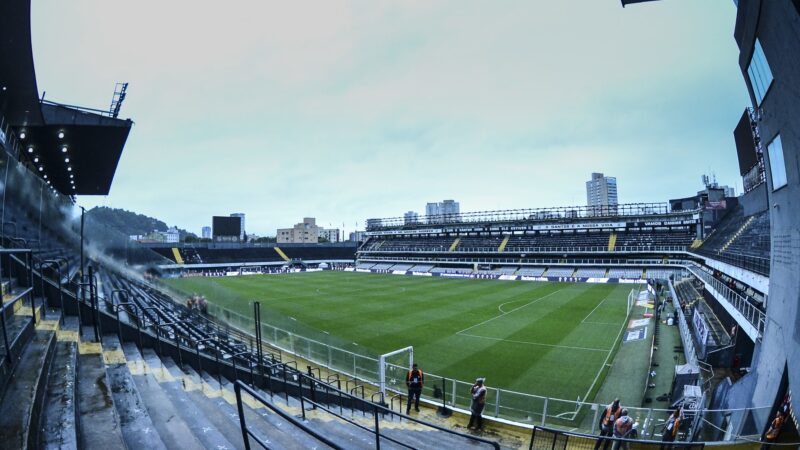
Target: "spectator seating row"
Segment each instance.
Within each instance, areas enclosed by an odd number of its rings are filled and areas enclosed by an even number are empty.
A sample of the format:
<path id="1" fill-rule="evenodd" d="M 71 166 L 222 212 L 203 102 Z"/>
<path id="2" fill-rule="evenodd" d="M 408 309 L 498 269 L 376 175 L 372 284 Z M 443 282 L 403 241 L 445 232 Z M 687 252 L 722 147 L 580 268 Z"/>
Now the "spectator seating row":
<path id="1" fill-rule="evenodd" d="M 613 233 L 601 232 L 567 232 L 518 235 L 496 235 L 476 237 L 472 236 L 456 238 L 432 237 L 428 238 L 417 236 L 410 238 L 392 236 L 371 239 L 359 250 L 361 254 L 378 254 L 386 252 L 450 252 L 452 247 L 452 252 L 497 252 L 502 251 L 508 253 L 513 252 L 520 253 L 540 251 L 592 251 L 599 252 L 632 250 L 643 251 L 670 248 L 688 248 L 694 240 L 693 230 L 687 229 L 672 231 L 636 231 Z M 506 245 L 501 245 L 507 239 Z"/>
<path id="2" fill-rule="evenodd" d="M 769 274 L 770 247 L 770 230 L 769 211 L 765 211 L 749 216 L 744 216 L 743 206 L 739 205 L 734 208 L 717 224 L 715 228 L 696 251 L 699 254 L 723 261 L 733 265 L 767 275 Z"/>

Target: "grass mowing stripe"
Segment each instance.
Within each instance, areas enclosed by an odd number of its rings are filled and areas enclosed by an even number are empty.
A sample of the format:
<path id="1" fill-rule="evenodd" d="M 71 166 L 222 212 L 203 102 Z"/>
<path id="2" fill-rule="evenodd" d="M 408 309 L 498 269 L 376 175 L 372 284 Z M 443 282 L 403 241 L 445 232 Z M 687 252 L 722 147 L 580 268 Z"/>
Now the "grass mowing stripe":
<path id="1" fill-rule="evenodd" d="M 624 308 L 617 300 L 617 286 L 573 283 L 512 282 L 332 272 L 298 274 L 167 280 L 169 284 L 184 292 L 205 294 L 209 301 L 248 317 L 252 314 L 252 301 L 257 300 L 262 303 L 262 320 L 283 329 L 350 350 L 354 349 L 350 343 L 357 342 L 365 355 L 374 355 L 409 345 L 414 345 L 415 355 L 427 372 L 454 379 L 469 380 L 478 375 L 489 375 L 495 387 L 574 400 L 587 389 L 610 344 L 609 327 L 580 322 L 589 312 L 593 321 L 618 323 Z M 592 348 L 598 351 L 578 350 Z"/>
<path id="2" fill-rule="evenodd" d="M 519 307 L 513 309 L 507 312 L 502 313 L 499 315 L 488 319 L 484 321 L 466 328 L 455 333 L 460 334 L 471 329 L 505 316 L 532 304 L 549 297 L 554 294 L 566 288 L 561 288 L 546 295 L 542 297 L 538 298 Z"/>

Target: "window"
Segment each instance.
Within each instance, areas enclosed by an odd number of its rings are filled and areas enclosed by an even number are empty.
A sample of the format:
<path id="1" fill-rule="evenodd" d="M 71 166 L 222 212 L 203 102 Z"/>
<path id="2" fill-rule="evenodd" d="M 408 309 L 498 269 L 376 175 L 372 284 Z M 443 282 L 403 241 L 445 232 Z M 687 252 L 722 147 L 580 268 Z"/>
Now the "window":
<path id="1" fill-rule="evenodd" d="M 773 80 L 773 76 L 764 54 L 760 41 L 756 39 L 753 53 L 748 68 L 748 73 L 756 100 L 757 106 L 760 106 Z"/>
<path id="2" fill-rule="evenodd" d="M 777 190 L 786 185 L 787 181 L 786 169 L 783 150 L 780 135 L 778 135 L 768 146 L 768 153 L 773 186 L 773 191 Z"/>

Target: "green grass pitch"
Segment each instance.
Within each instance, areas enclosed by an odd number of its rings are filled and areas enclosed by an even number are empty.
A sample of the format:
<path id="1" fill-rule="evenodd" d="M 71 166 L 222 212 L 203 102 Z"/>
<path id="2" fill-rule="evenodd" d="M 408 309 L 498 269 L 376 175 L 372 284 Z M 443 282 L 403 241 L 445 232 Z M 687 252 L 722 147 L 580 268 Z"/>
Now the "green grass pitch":
<path id="1" fill-rule="evenodd" d="M 626 318 L 626 302 L 633 285 L 453 279 L 338 272 L 318 272 L 293 274 L 216 278 L 190 278 L 167 280 L 168 284 L 181 291 L 203 293 L 213 303 L 251 317 L 253 300 L 262 301 L 262 317 L 265 322 L 292 324 L 285 317 L 295 318 L 296 327 L 328 332 L 333 342 L 355 343 L 373 356 L 413 344 L 416 360 L 427 373 L 468 381 L 483 375 L 492 387 L 564 399 L 591 398 L 602 383 L 604 365 L 611 363 L 614 348 Z"/>

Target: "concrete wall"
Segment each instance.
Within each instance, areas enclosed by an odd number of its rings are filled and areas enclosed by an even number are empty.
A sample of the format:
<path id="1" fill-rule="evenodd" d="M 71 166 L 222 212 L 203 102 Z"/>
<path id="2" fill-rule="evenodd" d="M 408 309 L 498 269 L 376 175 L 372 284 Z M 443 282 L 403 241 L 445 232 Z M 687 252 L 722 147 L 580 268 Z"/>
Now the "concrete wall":
<path id="1" fill-rule="evenodd" d="M 727 405 L 752 406 L 771 405 L 776 402 L 784 370 L 788 366 L 789 388 L 794 392 L 792 408 L 800 412 L 800 295 L 800 198 L 800 59 L 800 14 L 789 0 L 740 0 L 735 36 L 741 52 L 739 63 L 754 105 L 756 106 L 747 72 L 756 37 L 761 43 L 774 78 L 761 106 L 762 117 L 759 126 L 766 156 L 767 146 L 779 133 L 783 144 L 788 185 L 773 192 L 770 161 L 767 157 L 767 191 L 771 225 L 771 271 L 766 326 L 763 338 L 757 345 L 754 371 L 730 389 Z M 760 418 L 766 427 L 767 417 Z"/>

